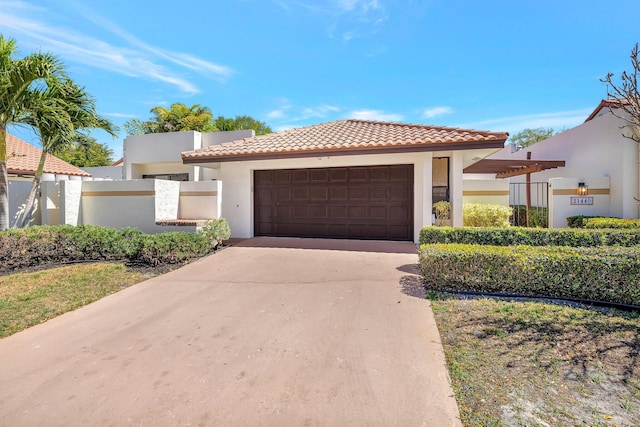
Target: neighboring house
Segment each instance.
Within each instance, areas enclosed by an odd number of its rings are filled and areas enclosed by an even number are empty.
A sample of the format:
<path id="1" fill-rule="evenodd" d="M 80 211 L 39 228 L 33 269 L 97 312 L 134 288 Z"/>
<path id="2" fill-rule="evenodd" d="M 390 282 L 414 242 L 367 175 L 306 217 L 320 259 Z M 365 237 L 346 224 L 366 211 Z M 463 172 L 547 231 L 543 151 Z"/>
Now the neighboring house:
<path id="1" fill-rule="evenodd" d="M 624 121 L 612 114 L 611 109 L 619 107 L 619 101 L 615 99 L 606 99 L 601 102 L 582 124 L 531 146 L 515 151 L 512 146 L 508 146 L 475 165 L 477 167 L 493 159 L 524 160 L 529 155 L 532 163 L 539 161 L 565 161 L 564 167 L 531 173 L 532 182 L 549 183 L 550 227 L 566 227 L 566 216 L 583 214 L 633 218 L 639 218 L 638 196 L 640 179 L 639 156 L 639 144 L 623 136 L 628 130 L 623 129 Z M 510 179 L 512 183 L 524 183 L 525 176 L 518 176 Z M 581 183 L 584 190 L 578 190 Z M 623 114 L 618 108 L 617 114 Z"/>
<path id="2" fill-rule="evenodd" d="M 14 227 L 17 216 L 26 200 L 41 157 L 42 151 L 38 148 L 17 137 L 7 133 L 6 137 L 7 147 L 7 166 L 9 182 L 9 211 L 10 215 L 9 222 L 10 227 Z M 42 181 L 82 180 L 91 179 L 92 175 L 50 154 L 47 154 L 43 170 Z M 40 224 L 40 209 L 34 216 L 34 223 Z"/>
<path id="3" fill-rule="evenodd" d="M 177 172 L 189 175 L 189 179 L 214 179 L 220 181 L 224 188 L 220 214 L 230 222 L 233 237 L 284 236 L 401 240 L 417 241 L 420 228 L 432 224 L 432 203 L 438 200 L 449 200 L 452 204 L 452 221 L 454 226 L 462 226 L 463 169 L 503 147 L 508 135 L 504 133 L 431 126 L 356 120 L 342 120 L 187 150 L 181 154 L 185 169 L 174 167 Z M 128 157 L 134 146 L 125 146 L 125 177 L 141 177 L 164 173 L 153 165 L 137 166 Z M 153 161 L 158 154 L 145 149 L 147 158 Z M 175 138 L 175 134 L 163 134 L 163 139 Z"/>

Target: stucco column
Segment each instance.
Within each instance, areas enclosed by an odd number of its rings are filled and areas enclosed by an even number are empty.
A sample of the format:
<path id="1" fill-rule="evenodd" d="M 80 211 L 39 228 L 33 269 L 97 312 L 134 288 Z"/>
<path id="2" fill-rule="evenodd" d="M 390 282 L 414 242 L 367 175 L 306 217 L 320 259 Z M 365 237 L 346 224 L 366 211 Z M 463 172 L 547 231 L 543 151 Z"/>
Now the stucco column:
<path id="1" fill-rule="evenodd" d="M 433 154 L 429 152 L 424 154 L 422 168 L 422 201 L 421 205 L 422 211 L 420 217 L 416 215 L 417 219 L 421 217 L 421 223 L 419 224 L 417 232 L 419 233 L 419 228 L 432 225 L 432 206 L 433 202 L 432 198 L 433 174 Z"/>
<path id="2" fill-rule="evenodd" d="M 463 227 L 463 153 L 460 151 L 454 151 L 451 156 L 450 161 L 450 200 L 452 208 L 451 216 L 452 222 L 452 226 L 457 227 Z"/>
<path id="3" fill-rule="evenodd" d="M 82 187 L 83 183 L 82 181 L 75 181 L 69 180 L 67 181 L 60 181 L 60 224 L 66 224 L 76 226 L 82 223 L 81 212 Z"/>

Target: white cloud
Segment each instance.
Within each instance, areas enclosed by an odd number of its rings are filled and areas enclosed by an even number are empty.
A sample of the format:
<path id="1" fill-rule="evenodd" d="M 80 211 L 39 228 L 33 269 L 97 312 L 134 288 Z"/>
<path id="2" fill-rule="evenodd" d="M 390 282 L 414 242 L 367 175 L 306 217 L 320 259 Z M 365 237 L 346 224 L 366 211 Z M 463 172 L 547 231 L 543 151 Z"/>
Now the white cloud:
<path id="1" fill-rule="evenodd" d="M 438 116 L 446 114 L 449 114 L 453 112 L 453 108 L 446 106 L 436 106 L 438 107 L 433 107 L 425 109 L 422 113 L 423 118 L 429 119 Z"/>
<path id="2" fill-rule="evenodd" d="M 301 9 L 326 23 L 327 35 L 331 38 L 336 37 L 348 43 L 351 39 L 365 37 L 377 33 L 379 26 L 389 19 L 384 4 L 381 0 L 319 0 L 315 1 L 305 0 L 275 0 L 275 3 L 288 12 L 294 9 Z"/>
<path id="3" fill-rule="evenodd" d="M 182 52 L 171 52 L 149 45 L 107 20 L 97 17 L 86 9 L 79 7 L 82 16 L 92 21 L 116 35 L 126 42 L 126 46 L 117 46 L 68 28 L 53 26 L 37 20 L 39 16 L 49 12 L 43 9 L 35 9 L 21 2 L 5 2 L 0 12 L 0 20 L 3 24 L 3 28 L 11 30 L 14 35 L 19 36 L 21 44 L 29 43 L 44 51 L 51 51 L 62 58 L 94 68 L 102 69 L 107 71 L 132 77 L 163 82 L 179 88 L 181 91 L 192 94 L 199 92 L 199 88 L 170 65 L 176 65 L 181 68 L 197 72 L 223 81 L 233 73 L 232 69 Z"/>
<path id="4" fill-rule="evenodd" d="M 302 120 L 314 117 L 325 118 L 328 114 L 339 112 L 341 109 L 338 107 L 325 104 L 316 106 L 304 108 L 301 113 L 301 117 L 298 120 Z"/>
<path id="5" fill-rule="evenodd" d="M 272 110 L 271 112 L 267 113 L 267 118 L 272 119 L 276 119 L 283 118 L 285 114 L 284 110 L 280 109 L 275 109 L 277 110 Z"/>
<path id="6" fill-rule="evenodd" d="M 592 111 L 592 109 L 581 109 L 556 112 L 539 113 L 535 114 L 512 116 L 455 125 L 463 128 L 488 129 L 500 131 L 506 131 L 512 134 L 527 128 L 551 127 L 558 131 L 564 128 L 570 128 L 581 124 L 588 116 Z"/>
<path id="7" fill-rule="evenodd" d="M 398 122 L 403 120 L 403 116 L 399 114 L 390 113 L 386 113 L 380 110 L 354 110 L 349 113 L 349 118 L 357 119 L 362 120 L 383 121 L 387 121 Z"/>
<path id="8" fill-rule="evenodd" d="M 114 112 L 110 112 L 106 113 L 101 114 L 108 117 L 123 118 L 133 118 L 137 117 L 136 115 L 124 113 Z"/>

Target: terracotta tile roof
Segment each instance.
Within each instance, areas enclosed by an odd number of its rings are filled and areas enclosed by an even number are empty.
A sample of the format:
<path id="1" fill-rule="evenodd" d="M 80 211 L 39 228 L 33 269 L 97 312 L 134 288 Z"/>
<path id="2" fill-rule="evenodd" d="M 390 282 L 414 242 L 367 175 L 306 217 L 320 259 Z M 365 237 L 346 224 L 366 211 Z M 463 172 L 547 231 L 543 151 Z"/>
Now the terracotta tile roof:
<path id="1" fill-rule="evenodd" d="M 6 135 L 7 149 L 7 165 L 8 173 L 33 176 L 36 172 L 42 151 L 38 148 L 17 137 L 7 133 Z M 83 176 L 89 177 L 93 175 L 64 161 L 50 154 L 47 154 L 44 167 L 44 173 L 64 175 Z"/>
<path id="2" fill-rule="evenodd" d="M 253 137 L 182 153 L 183 163 L 211 162 L 290 157 L 306 157 L 320 155 L 340 155 L 414 151 L 432 151 L 477 148 L 502 148 L 509 134 L 504 132 L 492 132 L 445 127 L 357 120 L 342 120 Z"/>
<path id="3" fill-rule="evenodd" d="M 593 112 L 589 115 L 585 121 L 585 123 L 591 120 L 597 116 L 603 108 L 611 109 L 620 108 L 622 104 L 628 105 L 629 101 L 623 98 L 606 98 L 608 99 L 603 99 Z"/>
<path id="4" fill-rule="evenodd" d="M 117 166 L 123 164 L 124 160 L 124 158 L 122 157 L 116 161 L 115 162 L 110 165 L 112 166 Z"/>

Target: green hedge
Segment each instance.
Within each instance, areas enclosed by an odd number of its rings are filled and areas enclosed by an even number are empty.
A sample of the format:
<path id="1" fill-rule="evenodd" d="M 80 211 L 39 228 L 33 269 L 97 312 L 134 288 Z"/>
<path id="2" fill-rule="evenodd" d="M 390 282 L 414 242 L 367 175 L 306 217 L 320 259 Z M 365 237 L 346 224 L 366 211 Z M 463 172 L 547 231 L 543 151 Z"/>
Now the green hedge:
<path id="1" fill-rule="evenodd" d="M 76 226 L 63 225 L 59 226 L 37 226 L 0 232 L 0 272 L 10 271 L 15 269 L 50 264 L 79 261 L 99 260 L 140 262 L 152 265 L 181 263 L 204 255 L 214 250 L 206 236 L 197 234 L 177 232 L 148 235 L 133 229 L 117 229 L 86 225 Z"/>
<path id="2" fill-rule="evenodd" d="M 640 229 L 640 220 L 636 219 L 605 218 L 599 217 L 601 218 L 593 218 L 587 219 L 584 227 L 588 229 Z"/>
<path id="3" fill-rule="evenodd" d="M 640 305 L 640 248 L 607 247 L 588 248 L 512 246 L 491 246 L 448 244 L 421 245 L 420 254 L 420 266 L 425 284 L 428 288 L 438 290 L 473 291 L 499 293 L 512 293 L 536 296 L 564 297 L 588 299 L 635 305 Z"/>
<path id="4" fill-rule="evenodd" d="M 450 243 L 463 244 L 472 244 L 502 246 L 517 245 L 544 246 L 568 246 L 572 247 L 595 246 L 631 246 L 640 245 L 640 230 L 593 230 L 571 229 L 540 229 L 520 227 L 498 228 L 465 228 L 443 227 L 423 227 L 420 232 L 419 240 L 420 244 Z"/>
<path id="5" fill-rule="evenodd" d="M 626 219 L 607 217 L 602 217 L 578 215 L 567 217 L 567 225 L 572 228 L 603 229 L 640 229 L 640 219 Z"/>

